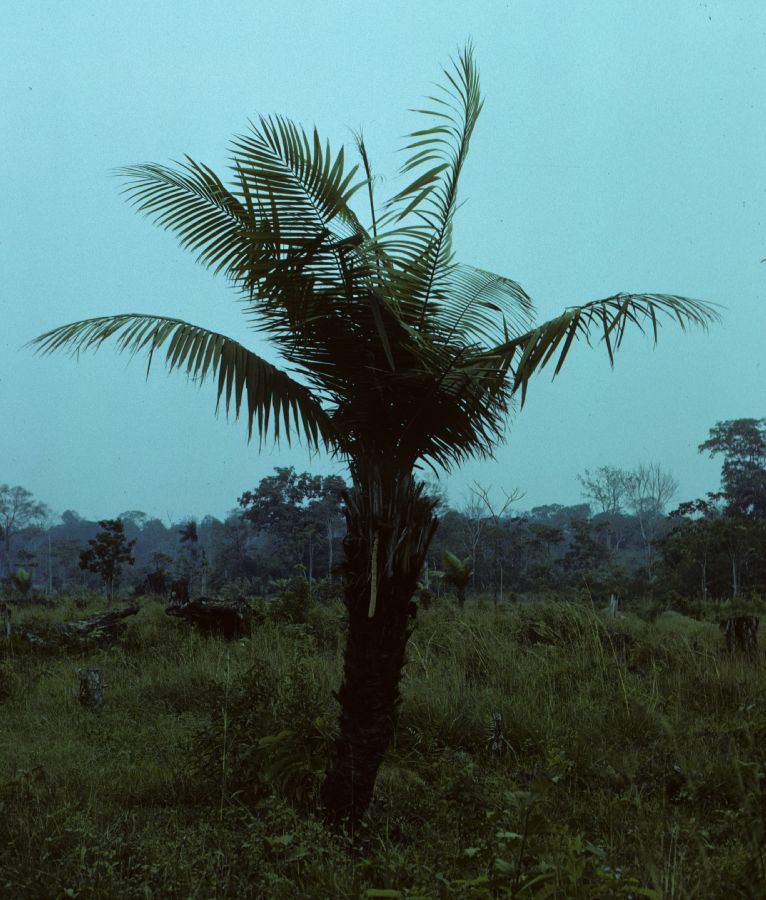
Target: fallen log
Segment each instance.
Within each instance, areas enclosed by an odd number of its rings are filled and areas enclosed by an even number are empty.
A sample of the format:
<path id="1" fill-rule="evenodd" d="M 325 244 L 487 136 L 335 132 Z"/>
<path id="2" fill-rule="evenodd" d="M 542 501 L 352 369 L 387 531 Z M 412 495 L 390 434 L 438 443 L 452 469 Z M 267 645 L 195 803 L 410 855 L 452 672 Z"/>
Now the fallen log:
<path id="1" fill-rule="evenodd" d="M 18 638 L 38 647 L 52 649 L 65 646 L 86 647 L 102 647 L 114 642 L 122 635 L 126 626 L 125 619 L 138 613 L 139 605 L 132 605 L 119 610 L 114 610 L 96 615 L 86 619 L 42 625 L 11 625 L 11 637 Z"/>
<path id="2" fill-rule="evenodd" d="M 254 611 L 245 600 L 226 601 L 207 597 L 200 597 L 195 599 L 170 604 L 165 611 L 167 615 L 183 619 L 197 628 L 205 634 L 220 635 L 227 639 L 232 639 L 249 635 L 255 616 Z"/>

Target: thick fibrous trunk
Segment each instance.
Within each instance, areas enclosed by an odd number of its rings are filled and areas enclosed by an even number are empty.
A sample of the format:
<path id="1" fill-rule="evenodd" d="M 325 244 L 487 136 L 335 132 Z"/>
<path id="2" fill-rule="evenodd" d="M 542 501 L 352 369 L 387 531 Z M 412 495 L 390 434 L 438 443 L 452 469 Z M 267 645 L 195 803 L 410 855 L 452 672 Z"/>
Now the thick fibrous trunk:
<path id="1" fill-rule="evenodd" d="M 346 499 L 347 534 L 344 540 L 345 602 L 348 612 L 348 630 L 342 685 L 337 695 L 341 708 L 339 731 L 320 797 L 327 818 L 333 825 L 342 825 L 353 834 L 356 824 L 366 811 L 371 800 L 377 773 L 391 739 L 400 699 L 399 684 L 416 607 L 412 600 L 424 559 L 435 530 L 434 502 L 423 496 L 422 489 L 409 475 L 384 482 L 379 476 L 356 483 Z"/>

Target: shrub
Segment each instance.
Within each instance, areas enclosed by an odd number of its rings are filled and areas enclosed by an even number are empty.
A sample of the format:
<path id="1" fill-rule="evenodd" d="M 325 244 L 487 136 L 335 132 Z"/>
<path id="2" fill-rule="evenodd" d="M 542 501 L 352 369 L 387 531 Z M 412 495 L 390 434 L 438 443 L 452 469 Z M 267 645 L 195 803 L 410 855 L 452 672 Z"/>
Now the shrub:
<path id="1" fill-rule="evenodd" d="M 329 701 L 306 661 L 301 659 L 297 646 L 290 655 L 285 669 L 280 672 L 259 660 L 231 683 L 220 687 L 212 706 L 210 724 L 199 731 L 191 743 L 191 768 L 194 778 L 224 799 L 235 795 L 251 803 L 272 793 L 302 808 L 312 806 L 327 761 L 334 717 Z"/>

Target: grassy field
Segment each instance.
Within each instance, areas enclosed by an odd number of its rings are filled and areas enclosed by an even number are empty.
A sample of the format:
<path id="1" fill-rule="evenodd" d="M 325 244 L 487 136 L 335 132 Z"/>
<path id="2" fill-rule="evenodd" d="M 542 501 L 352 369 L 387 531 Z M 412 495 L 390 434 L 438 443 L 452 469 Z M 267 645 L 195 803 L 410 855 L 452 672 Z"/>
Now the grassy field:
<path id="1" fill-rule="evenodd" d="M 404 701 L 393 747 L 381 772 L 369 820 L 354 842 L 327 833 L 313 813 L 335 719 L 342 646 L 341 606 L 314 607 L 304 630 L 267 618 L 248 639 L 230 642 L 202 637 L 148 600 L 118 646 L 86 653 L 46 653 L 0 638 L 0 896 L 14 898 L 402 897 L 725 898 L 766 896 L 764 849 L 764 777 L 766 773 L 766 680 L 762 666 L 724 657 L 718 628 L 667 612 L 652 624 L 630 616 L 612 618 L 568 603 L 523 603 L 501 608 L 469 603 L 462 613 L 445 601 L 418 615 L 403 686 Z M 105 684 L 103 706 L 96 712 L 80 707 L 76 693 L 79 668 L 99 668 Z M 49 612 L 18 611 L 15 618 L 79 618 L 94 610 L 64 606 Z"/>

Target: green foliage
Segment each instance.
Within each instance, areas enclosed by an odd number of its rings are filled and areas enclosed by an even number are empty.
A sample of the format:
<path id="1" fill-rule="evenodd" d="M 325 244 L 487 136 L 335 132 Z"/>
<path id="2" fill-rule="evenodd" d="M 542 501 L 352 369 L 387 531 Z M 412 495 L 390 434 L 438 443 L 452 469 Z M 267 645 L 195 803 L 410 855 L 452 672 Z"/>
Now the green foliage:
<path id="1" fill-rule="evenodd" d="M 728 512 L 733 515 L 766 519 L 766 419 L 745 418 L 719 422 L 711 429 L 708 439 L 699 446 L 699 452 L 708 452 L 710 456 L 722 455 L 724 459 L 722 467 L 722 487 L 728 503 Z"/>
<path id="2" fill-rule="evenodd" d="M 444 579 L 456 589 L 459 606 L 462 608 L 465 602 L 465 592 L 473 571 L 471 564 L 470 557 L 461 560 L 449 551 L 445 551 L 443 556 L 444 574 Z"/>
<path id="3" fill-rule="evenodd" d="M 278 674 L 263 663 L 257 662 L 231 683 L 227 679 L 214 703 L 211 721 L 192 741 L 190 758 L 195 777 L 226 799 L 236 796 L 241 801 L 252 802 L 274 793 L 304 809 L 312 805 L 326 765 L 329 748 L 329 725 L 332 713 L 308 663 L 300 659 L 300 649 L 297 645 L 290 648 Z"/>
<path id="4" fill-rule="evenodd" d="M 358 165 L 348 169 L 344 150 L 335 153 L 313 133 L 280 116 L 261 117 L 231 145 L 231 181 L 227 186 L 209 167 L 188 157 L 173 167 L 152 163 L 121 169 L 130 200 L 161 227 L 173 231 L 203 265 L 226 276 L 239 291 L 254 328 L 267 335 L 291 368 L 289 375 L 227 336 L 166 316 L 126 314 L 99 317 L 54 328 L 33 342 L 41 352 L 94 350 L 113 337 L 119 351 L 146 354 L 149 362 L 163 350 L 167 368 L 184 370 L 195 382 L 215 379 L 219 405 L 245 415 L 249 434 L 302 437 L 310 447 L 331 449 L 357 468 L 385 458 L 407 476 L 419 461 L 449 467 L 471 457 L 486 455 L 503 437 L 512 395 L 519 391 L 523 405 L 530 378 L 554 359 L 558 374 L 575 340 L 601 339 L 611 362 L 627 327 L 647 328 L 655 339 L 661 319 L 703 327 L 717 317 L 709 305 L 673 295 L 624 293 L 566 309 L 560 316 L 532 328 L 534 305 L 522 287 L 511 279 L 455 261 L 452 234 L 461 176 L 483 102 L 473 48 L 468 44 L 450 65 L 405 142 L 404 187 L 376 209 L 370 160 L 361 136 L 356 142 L 366 179 L 357 178 Z M 349 205 L 357 190 L 367 187 L 369 224 Z"/>
<path id="5" fill-rule="evenodd" d="M 127 541 L 124 524 L 121 519 L 99 520 L 102 530 L 94 538 L 89 540 L 89 548 L 80 552 L 80 569 L 98 573 L 112 598 L 115 588 L 119 583 L 123 564 L 133 565 L 134 561 L 131 551 L 137 540 Z"/>
<path id="6" fill-rule="evenodd" d="M 472 574 L 472 568 L 469 556 L 462 560 L 449 551 L 445 551 L 443 558 L 443 563 L 445 570 L 444 578 L 458 590 L 464 590 L 468 583 Z"/>
<path id="7" fill-rule="evenodd" d="M 723 657 L 718 626 L 666 612 L 654 627 L 631 616 L 604 617 L 583 606 L 522 601 L 510 607 L 459 610 L 447 602 L 419 612 L 403 686 L 404 702 L 393 747 L 381 771 L 373 807 L 353 849 L 326 832 L 312 813 L 332 737 L 330 687 L 338 682 L 341 605 L 314 608 L 304 632 L 267 619 L 249 638 L 234 643 L 202 638 L 150 600 L 130 624 L 121 645 L 80 658 L 22 655 L 0 643 L 0 691 L 6 740 L 0 743 L 0 893 L 15 897 L 248 896 L 357 898 L 378 891 L 407 898 L 507 896 L 560 898 L 758 896 L 765 884 L 759 861 L 765 838 L 766 719 L 760 704 L 766 670 Z M 102 669 L 105 702 L 98 718 L 81 710 L 75 697 L 76 669 L 84 666 Z M 19 622 L 66 617 L 77 598 L 55 610 L 18 610 Z M 621 633 L 634 639 L 623 654 L 617 640 Z"/>
<path id="8" fill-rule="evenodd" d="M 11 584 L 13 588 L 22 598 L 26 598 L 29 594 L 32 588 L 33 581 L 31 572 L 19 567 L 15 572 L 11 574 Z"/>
<path id="9" fill-rule="evenodd" d="M 277 621 L 281 621 L 293 624 L 306 624 L 309 612 L 313 605 L 308 582 L 305 576 L 305 572 L 301 566 L 286 588 L 277 597 L 271 610 L 272 617 Z"/>

